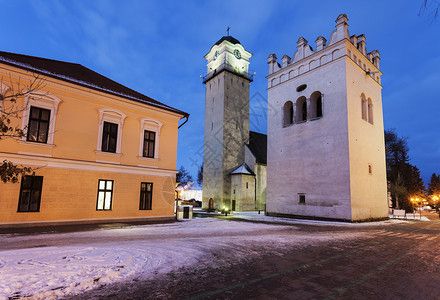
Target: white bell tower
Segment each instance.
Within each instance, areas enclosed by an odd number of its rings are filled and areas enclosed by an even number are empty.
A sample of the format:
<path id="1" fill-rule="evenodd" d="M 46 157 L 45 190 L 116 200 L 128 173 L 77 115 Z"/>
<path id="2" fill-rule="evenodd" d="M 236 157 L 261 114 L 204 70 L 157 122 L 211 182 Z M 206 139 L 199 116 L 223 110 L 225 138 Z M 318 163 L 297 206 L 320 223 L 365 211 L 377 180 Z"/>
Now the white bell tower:
<path id="1" fill-rule="evenodd" d="M 244 49 L 238 40 L 229 35 L 223 37 L 212 46 L 209 52 L 204 56 L 207 60 L 207 74 L 203 79 L 206 88 L 205 101 L 204 155 L 203 162 L 203 209 L 221 209 L 226 208 L 231 209 L 231 181 L 230 172 L 244 162 L 244 145 L 249 142 L 249 83 L 253 80 L 249 72 L 249 60 L 252 54 Z"/>

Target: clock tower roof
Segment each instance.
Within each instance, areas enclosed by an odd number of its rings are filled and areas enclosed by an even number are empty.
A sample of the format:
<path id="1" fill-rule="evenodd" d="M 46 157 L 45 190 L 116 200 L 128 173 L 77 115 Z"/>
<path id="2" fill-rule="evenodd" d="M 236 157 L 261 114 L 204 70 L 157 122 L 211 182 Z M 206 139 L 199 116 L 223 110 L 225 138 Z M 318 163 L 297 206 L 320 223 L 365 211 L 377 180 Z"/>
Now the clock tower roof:
<path id="1" fill-rule="evenodd" d="M 238 40 L 231 36 L 223 36 L 222 38 L 215 43 L 215 45 L 219 45 L 224 41 L 226 40 L 227 41 L 231 42 L 233 44 L 240 44 L 240 42 Z"/>

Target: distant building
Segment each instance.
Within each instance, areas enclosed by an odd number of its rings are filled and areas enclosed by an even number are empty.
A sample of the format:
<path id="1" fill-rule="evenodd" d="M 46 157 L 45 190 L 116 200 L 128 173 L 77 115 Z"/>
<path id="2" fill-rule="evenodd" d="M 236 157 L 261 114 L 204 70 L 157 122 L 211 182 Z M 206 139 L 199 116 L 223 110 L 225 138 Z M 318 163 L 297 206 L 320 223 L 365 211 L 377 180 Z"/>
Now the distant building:
<path id="1" fill-rule="evenodd" d="M 174 193 L 176 169 L 178 122 L 188 114 L 159 102 L 128 88 L 78 64 L 4 52 L 0 52 L 0 92 L 8 94 L 19 85 L 30 81 L 35 73 L 45 81 L 39 89 L 17 99 L 17 105 L 23 109 L 20 120 L 15 123 L 26 133 L 20 140 L 6 139 L 0 141 L 0 161 L 9 160 L 17 164 L 33 167 L 36 175 L 23 177 L 18 184 L 0 184 L 0 226 L 15 226 L 25 224 L 124 221 L 159 219 L 172 219 L 174 214 Z M 0 108 L 7 109 L 10 104 L 0 102 Z"/>
<path id="2" fill-rule="evenodd" d="M 384 137 L 380 72 L 378 50 L 367 52 L 365 35 L 349 35 L 346 15 L 339 15 L 336 21 L 336 28 L 328 41 L 320 35 L 316 40 L 316 46 L 314 50 L 302 36 L 297 41 L 298 46 L 293 58 L 284 55 L 278 64 L 276 54 L 271 54 L 268 59 L 269 72 L 268 77 L 268 102 L 271 107 L 279 108 L 279 114 L 269 114 L 268 119 L 267 196 L 267 213 L 271 215 L 302 216 L 306 217 L 336 219 L 354 221 L 384 218 L 388 217 Z"/>
<path id="3" fill-rule="evenodd" d="M 226 208 L 236 211 L 264 209 L 266 200 L 266 161 L 267 139 L 265 135 L 249 131 L 249 84 L 252 80 L 252 76 L 249 72 L 249 58 L 253 55 L 241 45 L 239 41 L 231 36 L 224 36 L 214 44 L 206 56 L 207 62 L 207 74 L 203 81 L 206 85 L 204 143 L 203 174 L 203 209 L 221 209 Z"/>

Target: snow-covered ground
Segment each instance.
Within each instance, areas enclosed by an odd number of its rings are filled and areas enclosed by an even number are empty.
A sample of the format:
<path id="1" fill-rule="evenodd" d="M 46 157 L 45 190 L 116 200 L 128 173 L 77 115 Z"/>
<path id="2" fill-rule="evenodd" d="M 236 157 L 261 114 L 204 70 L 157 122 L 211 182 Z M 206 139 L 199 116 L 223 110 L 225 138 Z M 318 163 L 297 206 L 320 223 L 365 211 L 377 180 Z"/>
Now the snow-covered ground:
<path id="1" fill-rule="evenodd" d="M 191 267 L 198 263 L 203 263 L 215 266 L 232 260 L 238 262 L 245 260 L 252 256 L 285 251 L 297 246 L 312 245 L 328 241 L 358 238 L 366 234 L 361 230 L 304 232 L 298 229 L 298 224 L 356 227 L 390 224 L 403 221 L 393 220 L 376 223 L 354 224 L 331 222 L 319 222 L 268 217 L 261 215 L 245 213 L 231 216 L 272 223 L 273 224 L 232 221 L 227 219 L 209 218 L 196 219 L 167 224 L 146 225 L 117 228 L 102 228 L 91 231 L 67 233 L 49 233 L 33 235 L 6 234 L 0 235 L 0 260 L 0 299 L 17 298 L 48 299 L 77 294 L 103 285 L 126 280 L 154 278 L 154 276 L 166 274 L 182 267 Z"/>

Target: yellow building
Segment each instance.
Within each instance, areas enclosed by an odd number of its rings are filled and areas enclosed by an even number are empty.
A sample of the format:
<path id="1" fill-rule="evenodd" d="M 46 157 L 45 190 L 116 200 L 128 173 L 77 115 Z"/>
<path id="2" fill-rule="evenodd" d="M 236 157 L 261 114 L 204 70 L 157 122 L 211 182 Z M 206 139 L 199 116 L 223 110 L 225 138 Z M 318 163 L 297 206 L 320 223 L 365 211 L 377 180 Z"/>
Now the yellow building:
<path id="1" fill-rule="evenodd" d="M 4 52 L 0 52 L 0 92 L 7 96 L 29 85 L 37 73 L 43 83 L 15 100 L 21 112 L 18 118 L 12 118 L 16 125 L 25 130 L 22 139 L 0 139 L 0 161 L 7 160 L 20 165 L 33 167 L 35 175 L 22 177 L 19 183 L 0 183 L 0 226 L 18 226 L 35 224 L 148 220 L 153 219 L 172 219 L 174 215 L 174 190 L 176 169 L 177 142 L 179 119 L 188 118 L 188 114 L 154 100 L 113 81 L 78 64 L 64 62 Z M 0 102 L 0 113 L 8 110 L 12 104 L 8 101 Z"/>

